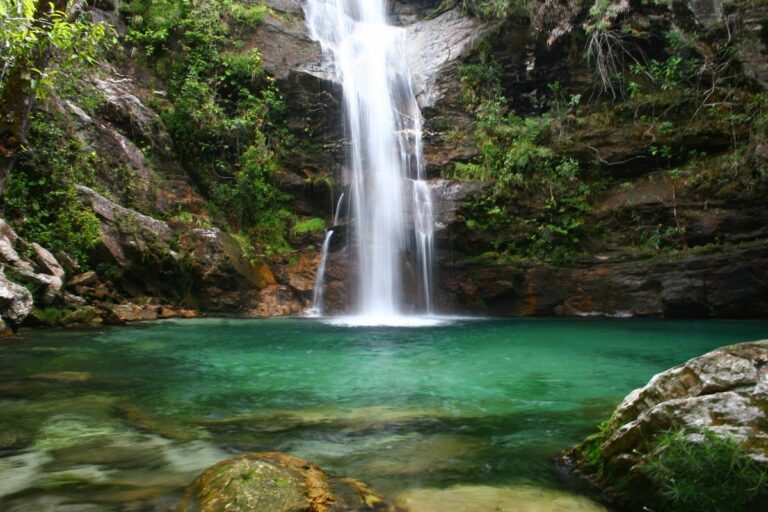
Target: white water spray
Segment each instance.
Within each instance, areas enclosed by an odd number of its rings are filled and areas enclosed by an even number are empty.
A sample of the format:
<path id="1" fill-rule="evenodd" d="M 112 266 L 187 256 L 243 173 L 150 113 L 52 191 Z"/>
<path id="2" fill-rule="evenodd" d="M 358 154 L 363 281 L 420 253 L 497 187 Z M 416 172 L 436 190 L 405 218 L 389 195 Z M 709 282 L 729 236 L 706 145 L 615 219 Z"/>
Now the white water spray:
<path id="1" fill-rule="evenodd" d="M 307 0 L 305 6 L 306 21 L 313 38 L 319 41 L 343 88 L 346 127 L 350 142 L 347 165 L 351 172 L 350 209 L 358 248 L 359 280 L 359 314 L 368 318 L 380 318 L 384 324 L 403 314 L 403 264 L 410 240 L 415 240 L 418 272 L 426 311 L 431 312 L 431 270 L 433 219 L 431 195 L 425 182 L 421 134 L 421 115 L 412 89 L 410 73 L 404 56 L 405 30 L 387 24 L 385 8 L 386 0 Z M 412 212 L 414 233 L 407 233 L 407 212 Z"/>

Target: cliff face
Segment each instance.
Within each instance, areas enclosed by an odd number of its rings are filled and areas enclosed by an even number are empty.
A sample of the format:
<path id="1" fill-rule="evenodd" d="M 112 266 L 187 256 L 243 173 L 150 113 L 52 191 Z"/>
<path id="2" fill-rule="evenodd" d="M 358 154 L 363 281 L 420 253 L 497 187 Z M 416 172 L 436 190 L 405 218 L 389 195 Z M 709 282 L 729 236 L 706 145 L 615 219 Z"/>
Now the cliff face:
<path id="1" fill-rule="evenodd" d="M 414 87 L 424 115 L 424 149 L 437 211 L 436 301 L 443 312 L 503 315 L 635 315 L 717 317 L 764 316 L 768 310 L 768 215 L 763 207 L 768 187 L 765 102 L 768 7 L 762 2 L 674 2 L 667 6 L 615 2 L 603 14 L 566 2 L 533 2 L 527 7 L 488 17 L 467 14 L 459 3 L 397 0 L 390 5 L 394 21 L 405 28 Z M 267 141 L 288 140 L 269 169 L 269 182 L 285 195 L 280 212 L 257 213 L 257 217 L 282 219 L 279 249 L 226 212 L 226 202 L 215 198 L 219 185 L 237 182 L 240 171 L 222 175 L 220 162 L 211 162 L 212 173 L 190 159 L 180 127 L 166 125 L 180 109 L 179 75 L 169 75 L 163 58 L 141 55 L 127 36 L 136 20 L 109 2 L 97 2 L 91 15 L 116 27 L 123 47 L 113 50 L 112 65 L 103 64 L 77 82 L 98 96 L 60 93 L 40 107 L 63 128 L 64 137 L 95 153 L 92 176 L 70 178 L 73 192 L 98 225 L 98 241 L 64 272 L 60 298 L 43 304 L 40 285 L 27 285 L 39 305 L 71 311 L 88 304 L 99 319 L 115 319 L 114 306 L 129 303 L 132 319 L 143 305 L 264 316 L 298 313 L 309 305 L 323 234 L 344 185 L 341 171 L 347 144 L 341 121 L 341 92 L 306 29 L 300 3 L 292 0 L 268 0 L 258 21 L 233 30 L 224 52 L 215 94 L 227 94 L 217 115 L 229 115 L 233 100 L 227 84 L 238 71 L 232 56 L 258 50 L 259 71 L 282 99 L 279 130 L 265 131 Z M 355 265 L 342 228 L 336 230 L 328 267 L 326 304 L 329 312 L 346 312 L 354 300 Z M 624 65 L 606 82 L 586 53 L 607 41 Z M 5 209 L 10 225 L 33 232 L 24 214 Z M 74 287 L 75 277 L 92 268 L 100 285 Z M 193 50 L 172 39 L 167 50 L 178 58 Z M 235 26 L 235 11 L 221 18 Z M 241 86 L 261 95 L 250 80 Z M 31 157 L 26 173 L 41 161 Z M 53 248 L 58 260 L 72 260 Z"/>
<path id="2" fill-rule="evenodd" d="M 414 84 L 425 120 L 425 152 L 437 209 L 437 302 L 443 311 L 501 315 L 577 315 L 697 317 L 763 317 L 768 309 L 768 275 L 766 271 L 768 220 L 763 205 L 768 189 L 763 152 L 766 146 L 762 117 L 763 78 L 768 10 L 762 3 L 695 2 L 652 7 L 618 2 L 602 21 L 616 29 L 606 33 L 615 38 L 618 30 L 637 35 L 621 42 L 627 49 L 618 58 L 632 61 L 607 86 L 596 72 L 597 63 L 586 55 L 599 30 L 588 8 L 561 2 L 532 3 L 528 10 L 489 20 L 467 15 L 458 7 L 401 1 L 393 9 L 407 30 Z M 351 299 L 354 268 L 341 242 L 330 258 L 327 306 L 342 312 Z M 482 181 L 472 181 L 461 168 L 494 159 Z M 471 102 L 495 97 L 490 114 Z M 526 123 L 539 125 L 533 136 L 526 135 Z M 565 163 L 577 169 L 572 176 L 563 177 Z M 503 178 L 519 182 L 498 191 Z M 532 165 L 512 163 L 516 159 L 531 158 Z M 498 135 L 503 130 L 524 135 Z"/>

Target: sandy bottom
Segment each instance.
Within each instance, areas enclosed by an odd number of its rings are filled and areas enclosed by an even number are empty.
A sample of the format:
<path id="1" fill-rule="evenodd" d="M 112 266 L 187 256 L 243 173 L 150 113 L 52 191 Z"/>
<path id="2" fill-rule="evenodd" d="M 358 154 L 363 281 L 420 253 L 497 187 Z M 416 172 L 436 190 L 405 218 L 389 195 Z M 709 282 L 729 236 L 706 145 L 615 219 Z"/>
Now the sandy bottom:
<path id="1" fill-rule="evenodd" d="M 579 512 L 608 512 L 607 508 L 584 497 L 560 491 L 529 486 L 501 487 L 460 485 L 444 489 L 420 489 L 408 491 L 397 496 L 398 503 L 410 512 Z"/>

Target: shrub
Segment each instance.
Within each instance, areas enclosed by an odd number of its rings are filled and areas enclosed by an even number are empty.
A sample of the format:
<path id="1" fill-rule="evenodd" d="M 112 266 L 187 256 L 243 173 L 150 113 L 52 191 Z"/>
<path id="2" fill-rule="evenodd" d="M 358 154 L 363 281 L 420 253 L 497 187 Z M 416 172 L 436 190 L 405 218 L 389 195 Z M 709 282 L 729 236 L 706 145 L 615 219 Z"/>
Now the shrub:
<path id="1" fill-rule="evenodd" d="M 326 223 L 323 219 L 314 217 L 309 219 L 296 221 L 292 229 L 292 234 L 295 236 L 299 236 L 309 234 L 313 234 L 321 232 L 326 229 Z"/>
<path id="2" fill-rule="evenodd" d="M 94 164 L 97 158 L 95 154 L 87 149 L 77 138 L 67 133 L 60 118 L 43 112 L 35 112 L 30 121 L 28 146 L 21 154 L 16 168 L 9 178 L 4 193 L 5 215 L 14 220 L 14 226 L 21 236 L 34 241 L 55 252 L 65 252 L 76 259 L 83 265 L 87 265 L 87 253 L 100 239 L 100 222 L 94 213 L 83 205 L 75 188 L 76 184 L 92 185 Z"/>
<path id="3" fill-rule="evenodd" d="M 693 433 L 675 429 L 663 435 L 657 442 L 651 460 L 643 466 L 643 472 L 652 482 L 664 509 L 677 512 L 734 512 L 758 510 L 757 505 L 768 499 L 768 473 L 766 469 L 747 455 L 737 440 L 720 436 L 708 430 Z"/>

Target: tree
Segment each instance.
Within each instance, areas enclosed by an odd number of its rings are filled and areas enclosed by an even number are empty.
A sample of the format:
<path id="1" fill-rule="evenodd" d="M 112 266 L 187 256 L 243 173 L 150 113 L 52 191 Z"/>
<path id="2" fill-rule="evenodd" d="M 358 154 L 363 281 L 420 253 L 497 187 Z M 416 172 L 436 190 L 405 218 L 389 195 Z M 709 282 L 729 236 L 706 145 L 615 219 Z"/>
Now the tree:
<path id="1" fill-rule="evenodd" d="M 25 140 L 25 135 L 30 114 L 36 95 L 45 90 L 49 64 L 54 57 L 63 64 L 78 60 L 92 61 L 97 46 L 106 34 L 106 27 L 79 20 L 85 0 L 0 0 L 0 39 L 2 62 L 0 70 L 0 86 L 2 90 L 0 97 L 0 196 Z"/>

